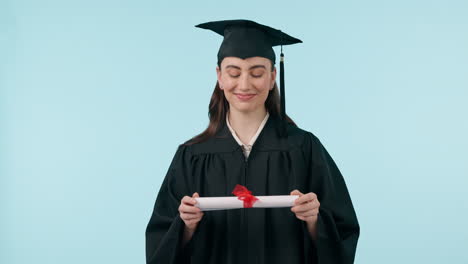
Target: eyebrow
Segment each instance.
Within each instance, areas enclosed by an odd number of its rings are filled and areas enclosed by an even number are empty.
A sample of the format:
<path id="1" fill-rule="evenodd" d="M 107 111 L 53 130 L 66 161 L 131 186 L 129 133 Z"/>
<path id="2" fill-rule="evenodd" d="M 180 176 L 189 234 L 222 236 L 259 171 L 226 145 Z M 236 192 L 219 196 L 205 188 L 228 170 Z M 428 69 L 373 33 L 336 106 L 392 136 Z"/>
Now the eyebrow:
<path id="1" fill-rule="evenodd" d="M 263 65 L 255 65 L 253 66 L 252 66 L 248 69 L 250 70 L 258 68 L 262 68 L 266 69 L 267 68 Z M 241 68 L 235 65 L 228 65 L 224 68 L 228 69 L 229 68 L 233 68 L 238 69 L 240 70 Z"/>

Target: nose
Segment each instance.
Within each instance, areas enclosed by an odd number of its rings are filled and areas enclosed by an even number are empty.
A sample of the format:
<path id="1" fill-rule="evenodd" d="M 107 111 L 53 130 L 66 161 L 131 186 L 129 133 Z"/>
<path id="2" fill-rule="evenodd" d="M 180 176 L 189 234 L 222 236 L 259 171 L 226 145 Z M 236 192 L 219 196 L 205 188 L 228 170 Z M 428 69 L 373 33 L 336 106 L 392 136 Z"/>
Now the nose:
<path id="1" fill-rule="evenodd" d="M 247 91 L 251 89 L 251 85 L 249 81 L 249 76 L 247 74 L 243 74 L 240 76 L 239 85 L 239 89 L 243 91 Z"/>

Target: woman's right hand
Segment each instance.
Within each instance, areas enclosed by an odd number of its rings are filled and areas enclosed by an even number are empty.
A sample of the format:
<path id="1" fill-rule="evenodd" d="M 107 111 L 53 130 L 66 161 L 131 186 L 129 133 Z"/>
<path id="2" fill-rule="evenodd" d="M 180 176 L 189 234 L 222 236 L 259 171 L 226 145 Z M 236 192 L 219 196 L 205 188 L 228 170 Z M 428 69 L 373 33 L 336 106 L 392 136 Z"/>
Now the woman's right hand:
<path id="1" fill-rule="evenodd" d="M 190 231 L 194 231 L 201 220 L 204 214 L 199 208 L 194 205 L 198 202 L 193 198 L 195 198 L 199 197 L 199 194 L 195 192 L 192 196 L 193 197 L 185 196 L 182 198 L 181 203 L 178 210 L 181 218 L 184 222 L 186 226 L 186 228 Z"/>

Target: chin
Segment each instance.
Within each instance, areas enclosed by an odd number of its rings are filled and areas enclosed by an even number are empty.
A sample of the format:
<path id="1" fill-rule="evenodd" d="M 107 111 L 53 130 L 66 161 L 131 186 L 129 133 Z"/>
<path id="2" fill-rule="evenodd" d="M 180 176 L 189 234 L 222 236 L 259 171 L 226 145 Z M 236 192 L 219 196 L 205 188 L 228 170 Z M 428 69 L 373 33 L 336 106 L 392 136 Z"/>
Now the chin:
<path id="1" fill-rule="evenodd" d="M 253 104 L 243 103 L 237 104 L 232 107 L 234 108 L 238 111 L 244 113 L 253 112 L 259 108 L 260 106 L 255 105 Z"/>

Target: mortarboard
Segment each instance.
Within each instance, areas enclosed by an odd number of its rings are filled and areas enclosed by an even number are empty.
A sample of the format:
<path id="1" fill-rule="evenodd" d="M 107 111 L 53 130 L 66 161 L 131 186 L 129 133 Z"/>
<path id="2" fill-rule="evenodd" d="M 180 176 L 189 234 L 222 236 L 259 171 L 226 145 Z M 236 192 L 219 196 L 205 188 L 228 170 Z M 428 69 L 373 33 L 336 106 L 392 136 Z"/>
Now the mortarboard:
<path id="1" fill-rule="evenodd" d="M 279 30 L 248 20 L 223 20 L 199 24 L 195 27 L 211 30 L 225 37 L 218 51 L 218 65 L 220 65 L 222 60 L 226 57 L 231 56 L 243 59 L 256 56 L 268 58 L 275 64 L 276 57 L 272 47 L 281 45 L 280 64 L 280 82 L 281 116 L 284 125 L 286 120 L 285 105 L 284 67 L 284 55 L 282 51 L 282 46 L 291 44 L 302 43 L 302 41 L 287 34 Z M 283 124 L 283 133 L 285 134 L 285 127 Z"/>

